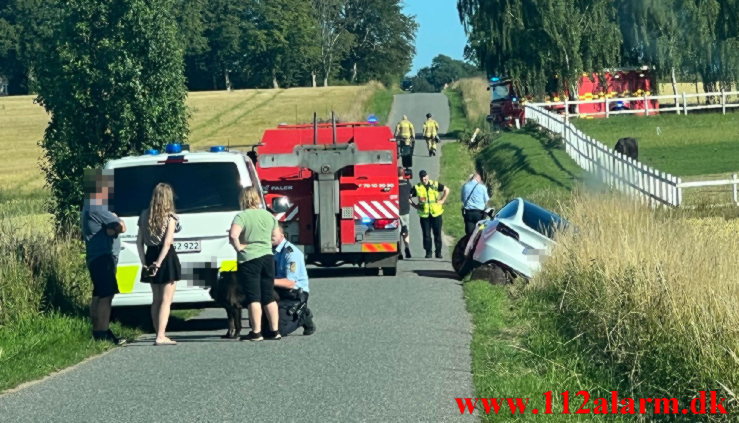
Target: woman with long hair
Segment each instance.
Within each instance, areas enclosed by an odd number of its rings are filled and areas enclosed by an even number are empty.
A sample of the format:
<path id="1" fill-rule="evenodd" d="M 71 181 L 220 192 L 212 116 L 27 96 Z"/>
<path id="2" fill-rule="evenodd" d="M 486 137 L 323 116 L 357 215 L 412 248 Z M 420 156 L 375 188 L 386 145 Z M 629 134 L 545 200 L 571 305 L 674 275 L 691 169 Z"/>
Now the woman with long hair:
<path id="1" fill-rule="evenodd" d="M 234 219 L 229 234 L 230 241 L 237 254 L 237 277 L 245 292 L 249 315 L 249 319 L 252 331 L 241 340 L 260 341 L 265 338 L 272 339 L 281 339 L 278 329 L 278 307 L 273 295 L 275 268 L 272 247 L 272 234 L 278 227 L 277 221 L 272 214 L 262 207 L 262 201 L 256 187 L 247 187 L 242 192 L 240 200 L 242 211 Z M 264 311 L 271 327 L 262 336 L 262 317 Z"/>
<path id="2" fill-rule="evenodd" d="M 139 218 L 137 244 L 139 256 L 142 260 L 143 269 L 141 281 L 151 284 L 153 299 L 151 310 L 151 316 L 156 336 L 154 345 L 173 345 L 177 343 L 165 335 L 175 288 L 176 281 L 181 280 L 181 269 L 179 260 L 173 246 L 174 234 L 179 229 L 178 218 L 175 214 L 173 190 L 169 184 L 159 182 L 153 190 L 149 208 L 143 211 Z M 144 245 L 146 249 L 144 254 Z"/>

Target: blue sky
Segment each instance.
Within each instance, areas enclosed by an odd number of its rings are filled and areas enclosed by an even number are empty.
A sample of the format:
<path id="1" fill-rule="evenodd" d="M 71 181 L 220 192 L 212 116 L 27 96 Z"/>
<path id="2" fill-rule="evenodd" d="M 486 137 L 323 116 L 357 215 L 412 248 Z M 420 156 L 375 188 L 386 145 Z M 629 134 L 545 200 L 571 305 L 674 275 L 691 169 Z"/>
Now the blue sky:
<path id="1" fill-rule="evenodd" d="M 416 36 L 416 53 L 410 74 L 415 75 L 419 69 L 430 65 L 433 58 L 439 54 L 443 54 L 456 59 L 462 60 L 467 39 L 459 19 L 456 7 L 456 0 L 404 0 L 404 10 L 406 14 L 415 15 L 419 26 Z"/>

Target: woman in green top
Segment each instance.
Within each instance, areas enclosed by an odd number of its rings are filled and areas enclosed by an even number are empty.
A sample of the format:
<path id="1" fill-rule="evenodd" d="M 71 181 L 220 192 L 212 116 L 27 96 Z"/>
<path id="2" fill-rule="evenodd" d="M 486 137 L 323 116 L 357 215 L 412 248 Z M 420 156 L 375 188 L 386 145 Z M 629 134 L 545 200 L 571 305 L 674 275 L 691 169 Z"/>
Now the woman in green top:
<path id="1" fill-rule="evenodd" d="M 273 231 L 277 229 L 278 223 L 271 213 L 262 208 L 262 202 L 258 191 L 254 186 L 243 189 L 240 200 L 243 211 L 236 216 L 231 226 L 229 236 L 231 244 L 237 252 L 237 277 L 244 290 L 248 307 L 250 325 L 252 330 L 248 335 L 241 337 L 242 340 L 260 341 L 264 339 L 262 335 L 262 315 L 264 309 L 271 327 L 264 335 L 269 339 L 281 339 L 278 329 L 278 307 L 273 295 L 274 281 L 274 265 L 271 240 Z"/>

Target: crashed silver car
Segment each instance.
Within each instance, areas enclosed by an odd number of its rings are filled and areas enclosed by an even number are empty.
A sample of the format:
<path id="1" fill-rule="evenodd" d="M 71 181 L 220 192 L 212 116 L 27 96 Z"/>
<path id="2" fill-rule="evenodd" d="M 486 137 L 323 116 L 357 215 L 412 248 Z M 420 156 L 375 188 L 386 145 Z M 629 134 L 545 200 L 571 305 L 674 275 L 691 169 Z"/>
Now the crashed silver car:
<path id="1" fill-rule="evenodd" d="M 489 219 L 481 220 L 471 234 L 464 237 L 456 244 L 451 261 L 455 271 L 461 277 L 465 277 L 476 269 L 483 268 L 491 282 L 505 283 L 520 275 L 529 279 L 539 270 L 543 261 L 554 244 L 553 238 L 555 231 L 566 226 L 568 222 L 556 214 L 535 204 L 521 198 L 516 198 L 507 204 L 494 215 L 491 209 L 488 213 Z"/>

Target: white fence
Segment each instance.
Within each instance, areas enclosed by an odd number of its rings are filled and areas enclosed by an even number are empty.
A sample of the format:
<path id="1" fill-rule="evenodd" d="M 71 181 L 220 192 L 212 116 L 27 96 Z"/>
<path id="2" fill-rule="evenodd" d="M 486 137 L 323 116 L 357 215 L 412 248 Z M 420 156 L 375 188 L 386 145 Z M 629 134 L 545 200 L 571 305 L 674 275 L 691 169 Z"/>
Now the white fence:
<path id="1" fill-rule="evenodd" d="M 583 133 L 567 121 L 566 117 L 544 109 L 541 105 L 527 104 L 525 112 L 526 119 L 535 121 L 541 126 L 557 134 L 561 135 L 564 140 L 566 151 L 581 168 L 595 175 L 606 184 L 619 190 L 630 194 L 637 195 L 652 204 L 662 204 L 674 206 L 679 206 L 682 201 L 682 182 L 680 178 L 652 168 L 617 152 L 607 146 Z"/>
<path id="2" fill-rule="evenodd" d="M 561 106 L 566 120 L 571 116 L 585 117 L 590 116 L 604 116 L 608 119 L 611 115 L 626 114 L 640 114 L 662 112 L 674 112 L 687 115 L 690 110 L 715 109 L 720 109 L 724 115 L 728 109 L 739 107 L 739 91 L 721 91 L 708 93 L 684 93 L 676 95 L 645 96 L 625 97 L 621 98 L 615 97 L 605 97 L 601 99 L 587 100 L 567 100 L 559 102 L 533 103 L 532 106 L 549 107 Z M 603 106 L 602 111 L 582 113 L 578 112 L 573 114 L 569 110 L 571 105 L 578 107 L 584 104 L 599 104 Z M 631 102 L 641 102 L 640 108 L 627 108 L 620 110 L 611 110 L 612 105 L 620 103 L 625 105 Z M 670 100 L 675 102 L 669 107 L 652 107 L 652 101 L 661 101 Z M 694 98 L 704 98 L 706 104 L 689 104 L 688 100 Z M 709 99 L 717 102 L 708 105 Z M 733 101 L 732 97 L 738 97 L 737 101 Z"/>

